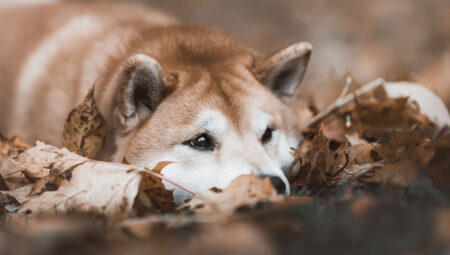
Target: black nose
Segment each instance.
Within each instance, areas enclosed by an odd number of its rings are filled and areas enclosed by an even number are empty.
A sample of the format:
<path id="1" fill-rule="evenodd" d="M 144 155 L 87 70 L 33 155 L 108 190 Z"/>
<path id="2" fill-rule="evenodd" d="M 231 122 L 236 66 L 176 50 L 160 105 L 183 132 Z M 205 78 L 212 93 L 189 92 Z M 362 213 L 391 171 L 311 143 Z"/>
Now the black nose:
<path id="1" fill-rule="evenodd" d="M 285 194 L 286 190 L 286 186 L 282 179 L 280 177 L 274 176 L 269 177 L 269 178 L 272 184 L 275 188 L 278 194 Z"/>

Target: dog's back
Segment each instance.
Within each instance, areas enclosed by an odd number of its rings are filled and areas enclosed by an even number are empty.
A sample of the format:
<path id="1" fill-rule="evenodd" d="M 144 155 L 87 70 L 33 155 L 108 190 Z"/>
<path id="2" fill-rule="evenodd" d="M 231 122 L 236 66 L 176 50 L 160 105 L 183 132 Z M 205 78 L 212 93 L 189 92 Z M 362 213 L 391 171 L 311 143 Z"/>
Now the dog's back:
<path id="1" fill-rule="evenodd" d="M 169 25 L 176 22 L 173 18 L 143 7 L 128 4 L 100 2 L 91 4 L 81 3 L 57 3 L 38 5 L 22 5 L 0 9 L 0 44 L 0 133 L 7 136 L 19 134 L 29 141 L 40 139 L 61 146 L 62 139 L 61 135 L 65 119 L 68 113 L 84 96 L 108 61 L 108 56 L 124 48 L 129 37 L 133 36 L 137 27 Z"/>

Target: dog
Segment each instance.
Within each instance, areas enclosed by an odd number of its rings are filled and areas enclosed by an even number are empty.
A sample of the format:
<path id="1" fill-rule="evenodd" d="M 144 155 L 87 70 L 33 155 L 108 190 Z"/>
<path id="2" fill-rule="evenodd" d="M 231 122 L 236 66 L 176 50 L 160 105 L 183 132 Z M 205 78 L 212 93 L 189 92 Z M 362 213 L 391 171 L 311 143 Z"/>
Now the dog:
<path id="1" fill-rule="evenodd" d="M 61 147 L 63 126 L 68 113 L 81 101 L 95 82 L 94 99 L 107 125 L 107 134 L 98 159 L 107 161 L 122 162 L 124 158 L 133 165 L 152 167 L 161 161 L 173 161 L 161 171 L 165 177 L 194 191 L 201 191 L 212 187 L 223 188 L 238 176 L 252 173 L 259 176 L 268 176 L 280 194 L 289 194 L 289 186 L 285 173 L 292 160 L 289 147 L 296 147 L 302 134 L 296 111 L 288 104 L 304 77 L 312 49 L 309 43 L 296 43 L 267 59 L 216 29 L 184 24 L 169 16 L 141 6 L 116 2 L 77 3 L 72 1 L 4 8 L 0 14 L 1 37 L 0 65 L 1 107 L 0 132 L 8 136 L 18 134 L 31 142 L 38 139 Z M 164 183 L 168 189 L 173 189 L 175 202 L 181 204 L 192 195 L 168 183 Z"/>
<path id="2" fill-rule="evenodd" d="M 94 99 L 107 127 L 107 134 L 97 159 L 115 162 L 127 161 L 132 164 L 152 168 L 160 161 L 172 161 L 160 172 L 167 178 L 196 192 L 215 187 L 222 189 L 238 176 L 252 173 L 259 176 L 268 176 L 279 193 L 290 194 L 286 173 L 293 159 L 289 147 L 297 147 L 301 136 L 302 122 L 291 101 L 302 81 L 311 55 L 312 47 L 307 42 L 296 43 L 267 58 L 244 46 L 232 38 L 215 29 L 183 24 L 173 17 L 142 6 L 117 2 L 102 2 L 86 3 L 45 0 L 45 4 L 3 4 L 0 13 L 0 102 L 0 133 L 7 136 L 18 134 L 30 142 L 41 140 L 57 146 L 63 146 L 63 128 L 67 115 L 85 96 L 94 83 Z M 421 86 L 402 83 L 397 85 L 385 84 L 389 96 L 408 96 L 416 100 L 435 122 L 450 125 L 448 111 L 436 95 Z M 166 188 L 173 191 L 175 203 L 181 204 L 193 195 L 164 181 Z"/>

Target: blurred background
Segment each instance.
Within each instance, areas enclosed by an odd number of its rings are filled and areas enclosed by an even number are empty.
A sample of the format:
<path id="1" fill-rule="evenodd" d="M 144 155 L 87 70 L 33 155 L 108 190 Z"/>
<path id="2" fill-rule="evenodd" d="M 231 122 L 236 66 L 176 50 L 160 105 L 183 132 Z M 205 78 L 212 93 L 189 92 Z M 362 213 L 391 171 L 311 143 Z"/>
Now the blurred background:
<path id="1" fill-rule="evenodd" d="M 350 71 L 361 84 L 382 76 L 387 80 L 412 80 L 430 87 L 450 106 L 450 0 L 365 0 L 320 0 L 316 1 L 306 0 L 184 0 L 131 0 L 162 10 L 186 22 L 207 25 L 219 28 L 253 49 L 269 55 L 295 42 L 306 41 L 313 43 L 314 50 L 303 88 L 307 92 L 312 86 L 316 90 L 331 89 L 328 81 Z"/>

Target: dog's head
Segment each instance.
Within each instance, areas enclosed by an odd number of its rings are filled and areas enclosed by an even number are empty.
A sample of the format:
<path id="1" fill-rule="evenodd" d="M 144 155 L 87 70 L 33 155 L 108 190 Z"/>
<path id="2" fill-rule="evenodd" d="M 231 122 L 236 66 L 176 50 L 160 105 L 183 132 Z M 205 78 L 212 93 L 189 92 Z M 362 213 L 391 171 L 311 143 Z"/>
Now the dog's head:
<path id="1" fill-rule="evenodd" d="M 239 175 L 254 173 L 255 175 L 270 176 L 279 192 L 289 193 L 289 186 L 284 173 L 293 160 L 289 147 L 297 147 L 300 136 L 300 126 L 296 113 L 287 102 L 294 94 L 304 75 L 311 52 L 311 46 L 307 43 L 297 43 L 266 59 L 255 55 L 229 38 L 197 34 L 190 37 L 186 35 L 182 39 L 172 38 L 165 40 L 166 45 L 156 44 L 135 49 L 141 54 L 132 54 L 117 65 L 117 72 L 108 79 L 108 86 L 114 89 L 109 92 L 106 88 L 102 95 L 97 96 L 97 100 L 110 128 L 101 157 L 108 160 L 121 161 L 125 158 L 130 163 L 151 168 L 161 161 L 175 162 L 162 169 L 162 174 L 167 178 L 194 191 L 201 191 L 212 187 L 223 188 Z M 165 183 L 166 187 L 174 190 L 175 201 L 180 204 L 191 195 L 169 183 Z"/>

